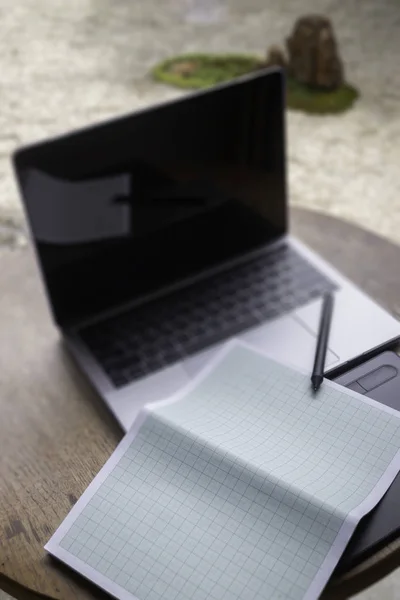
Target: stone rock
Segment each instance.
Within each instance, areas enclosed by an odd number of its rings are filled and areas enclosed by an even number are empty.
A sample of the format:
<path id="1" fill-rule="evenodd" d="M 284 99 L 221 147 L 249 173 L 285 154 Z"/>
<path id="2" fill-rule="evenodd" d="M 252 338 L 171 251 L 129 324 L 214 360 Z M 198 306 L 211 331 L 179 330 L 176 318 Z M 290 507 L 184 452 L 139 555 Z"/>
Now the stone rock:
<path id="1" fill-rule="evenodd" d="M 291 35 L 287 40 L 288 60 L 288 70 L 292 77 L 300 83 L 313 87 L 329 90 L 337 89 L 344 83 L 344 70 L 332 25 L 329 19 L 323 16 L 315 15 L 310 15 L 298 19 Z"/>
<path id="2" fill-rule="evenodd" d="M 271 46 L 268 51 L 266 59 L 265 66 L 277 66 L 282 68 L 286 68 L 287 63 L 284 52 L 279 46 Z"/>

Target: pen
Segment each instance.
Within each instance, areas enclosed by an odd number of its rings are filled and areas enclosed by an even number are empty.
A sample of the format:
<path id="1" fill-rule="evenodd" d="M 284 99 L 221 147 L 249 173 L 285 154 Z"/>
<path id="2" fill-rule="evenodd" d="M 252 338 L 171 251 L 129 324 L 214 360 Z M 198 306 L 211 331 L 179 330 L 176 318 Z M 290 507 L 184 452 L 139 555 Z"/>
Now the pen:
<path id="1" fill-rule="evenodd" d="M 334 299 L 333 295 L 330 293 L 324 296 L 321 312 L 317 343 L 315 355 L 314 365 L 311 377 L 312 387 L 315 393 L 317 392 L 323 380 L 326 354 L 329 336 L 333 307 Z"/>

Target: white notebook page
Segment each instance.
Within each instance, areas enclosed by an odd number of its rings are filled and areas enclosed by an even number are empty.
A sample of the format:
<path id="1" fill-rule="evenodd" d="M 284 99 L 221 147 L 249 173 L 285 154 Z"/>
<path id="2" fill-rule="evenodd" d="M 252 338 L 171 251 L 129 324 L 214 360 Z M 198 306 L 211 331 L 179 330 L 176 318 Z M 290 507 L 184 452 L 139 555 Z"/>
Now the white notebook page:
<path id="1" fill-rule="evenodd" d="M 236 342 L 229 344 L 195 380 L 174 399 L 154 405 L 145 411 L 47 545 L 47 550 L 117 597 L 144 600 L 248 599 L 252 600 L 317 598 L 330 576 L 360 518 L 375 506 L 400 469 L 400 413 L 326 381 L 316 396 L 311 393 L 309 376 L 277 363 L 245 345 Z"/>

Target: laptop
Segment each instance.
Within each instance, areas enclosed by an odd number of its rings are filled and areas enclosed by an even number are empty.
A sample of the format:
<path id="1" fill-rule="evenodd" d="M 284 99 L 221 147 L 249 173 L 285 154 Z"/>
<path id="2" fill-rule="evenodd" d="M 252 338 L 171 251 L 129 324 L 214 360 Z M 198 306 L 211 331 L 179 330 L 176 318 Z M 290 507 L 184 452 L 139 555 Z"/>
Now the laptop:
<path id="1" fill-rule="evenodd" d="M 311 371 L 323 294 L 333 290 L 336 300 L 326 365 L 328 371 L 390 344 L 400 336 L 400 324 L 315 253 L 289 234 L 285 141 L 285 84 L 283 72 L 273 67 L 209 89 L 17 150 L 12 160 L 53 317 L 69 349 L 125 431 L 129 428 L 142 405 L 173 393 L 192 378 L 222 343 L 235 335 L 277 358 Z"/>

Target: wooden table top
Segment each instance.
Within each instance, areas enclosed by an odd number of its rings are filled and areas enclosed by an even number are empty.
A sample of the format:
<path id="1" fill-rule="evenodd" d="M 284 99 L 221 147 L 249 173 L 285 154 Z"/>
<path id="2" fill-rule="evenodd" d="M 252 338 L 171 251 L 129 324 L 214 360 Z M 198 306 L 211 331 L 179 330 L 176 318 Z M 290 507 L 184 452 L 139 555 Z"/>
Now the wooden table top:
<path id="1" fill-rule="evenodd" d="M 52 324 L 31 249 L 3 249 L 0 254 L 0 491 L 0 587 L 18 598 L 35 598 L 39 594 L 55 599 L 80 598 L 87 599 L 109 597 L 46 555 L 44 545 L 115 448 L 122 436 L 121 431 L 64 350 L 57 331 Z M 393 313 L 400 315 L 400 280 L 399 276 L 400 248 L 382 239 L 337 219 L 295 208 L 292 212 L 292 231 L 301 239 L 329 260 L 362 288 Z M 332 581 L 324 598 L 344 598 L 375 581 L 400 564 L 400 542 L 396 542 L 342 579 Z"/>

